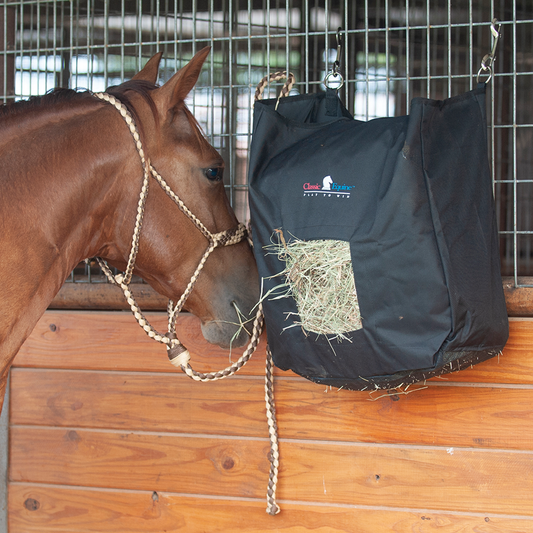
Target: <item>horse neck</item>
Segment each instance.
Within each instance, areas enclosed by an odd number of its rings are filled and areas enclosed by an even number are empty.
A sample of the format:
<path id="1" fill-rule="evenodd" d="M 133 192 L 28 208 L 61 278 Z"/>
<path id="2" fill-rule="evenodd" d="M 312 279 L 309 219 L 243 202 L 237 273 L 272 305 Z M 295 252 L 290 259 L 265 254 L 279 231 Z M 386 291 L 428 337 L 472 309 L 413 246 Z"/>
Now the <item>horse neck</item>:
<path id="1" fill-rule="evenodd" d="M 123 210 L 122 203 L 129 194 L 119 179 L 127 172 L 141 173 L 139 162 L 132 156 L 135 152 L 129 133 L 114 110 L 105 108 L 101 104 L 84 102 L 77 106 L 72 104 L 53 110 L 36 112 L 34 118 L 25 115 L 17 122 L 13 118 L 0 125 L 0 220 L 4 231 L 0 247 L 0 274 L 2 278 L 14 280 L 23 294 L 0 297 L 0 303 L 5 307 L 23 309 L 26 303 L 16 303 L 33 300 L 36 307 L 44 311 L 72 269 L 80 260 L 97 254 L 108 238 L 104 221 L 108 221 Z"/>

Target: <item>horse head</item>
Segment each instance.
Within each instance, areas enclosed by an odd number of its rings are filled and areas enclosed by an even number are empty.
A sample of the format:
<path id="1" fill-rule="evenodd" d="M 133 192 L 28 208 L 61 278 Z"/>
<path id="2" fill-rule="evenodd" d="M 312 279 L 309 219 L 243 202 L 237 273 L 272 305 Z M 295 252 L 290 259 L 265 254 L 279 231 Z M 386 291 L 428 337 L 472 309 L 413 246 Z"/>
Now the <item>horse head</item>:
<path id="1" fill-rule="evenodd" d="M 192 218 L 179 209 L 168 194 L 152 180 L 147 198 L 134 270 L 157 291 L 175 302 L 181 297 L 210 243 L 194 222 L 194 216 L 211 235 L 236 228 L 238 223 L 227 197 L 223 183 L 224 162 L 221 156 L 207 141 L 185 103 L 185 99 L 196 83 L 201 69 L 210 49 L 206 48 L 196 54 L 191 61 L 161 87 L 155 86 L 161 54 L 155 55 L 133 79 L 106 91 L 127 105 L 135 119 L 142 141 L 147 164 L 153 166 L 192 214 Z M 183 307 L 201 319 L 203 336 L 210 342 L 224 347 L 244 344 L 247 339 L 246 330 L 239 327 L 239 322 L 248 319 L 259 298 L 259 281 L 255 260 L 245 238 L 236 244 L 216 247 L 206 260 L 195 284 Z M 119 188 L 118 201 L 111 216 L 106 216 L 108 238 L 97 253 L 114 266 L 124 270 L 130 251 L 136 204 L 135 199 L 141 185 L 142 167 L 131 137 L 126 141 L 124 168 L 117 182 Z M 119 115 L 107 107 L 106 113 L 115 113 L 115 128 L 128 132 Z"/>

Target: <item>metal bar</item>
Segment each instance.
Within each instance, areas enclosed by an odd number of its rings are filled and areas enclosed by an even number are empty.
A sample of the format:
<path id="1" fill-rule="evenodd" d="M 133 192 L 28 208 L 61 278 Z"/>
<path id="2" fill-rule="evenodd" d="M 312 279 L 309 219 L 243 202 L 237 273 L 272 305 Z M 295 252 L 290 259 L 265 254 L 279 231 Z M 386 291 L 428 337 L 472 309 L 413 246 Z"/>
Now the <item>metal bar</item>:
<path id="1" fill-rule="evenodd" d="M 349 67 L 348 42 L 349 16 L 348 17 L 349 8 L 349 4 L 348 0 L 345 0 L 344 5 L 344 15 L 343 40 L 344 62 L 344 77 L 346 81 L 343 87 L 344 95 L 344 100 L 348 108 L 349 106 L 348 102 L 349 94 L 348 86 Z"/>
<path id="2" fill-rule="evenodd" d="M 103 64 L 104 70 L 104 87 L 107 88 L 108 84 L 108 58 L 109 36 L 109 30 L 108 25 L 104 25 L 104 41 L 103 58 L 104 66 Z M 109 2 L 104 2 L 104 16 L 107 20 L 109 17 Z"/>
<path id="3" fill-rule="evenodd" d="M 451 0 L 448 0 L 447 5 L 448 27 L 448 35 L 447 64 L 448 86 L 448 97 L 452 97 L 452 77 L 451 70 L 452 58 L 451 54 L 452 50 L 452 42 L 451 35 L 452 31 L 451 18 Z"/>
<path id="4" fill-rule="evenodd" d="M 215 97 L 214 78 L 215 74 L 214 57 L 214 50 L 212 47 L 212 52 L 210 55 L 210 103 L 211 107 L 210 114 L 210 142 L 213 143 L 215 130 L 214 126 L 215 122 Z M 209 26 L 210 38 L 213 48 L 214 42 L 214 5 L 212 0 L 210 7 L 210 21 Z"/>
<path id="5" fill-rule="evenodd" d="M 405 10 L 406 16 L 405 35 L 406 43 L 405 47 L 406 65 L 406 112 L 409 113 L 411 96 L 410 91 L 411 80 L 410 77 L 410 38 L 409 15 L 409 0 L 405 0 Z"/>
<path id="6" fill-rule="evenodd" d="M 226 122 L 229 126 L 228 130 L 228 151 L 230 158 L 230 202 L 233 208 L 235 204 L 235 198 L 234 191 L 236 178 L 235 173 L 236 173 L 235 164 L 236 164 L 235 153 L 233 141 L 234 141 L 233 132 L 231 127 L 234 123 L 233 118 L 234 101 L 233 94 L 233 77 L 234 72 L 233 51 L 233 45 L 234 43 L 232 39 L 233 33 L 233 0 L 229 0 L 228 35 L 228 47 L 229 63 L 228 68 L 229 76 L 228 81 L 229 87 L 228 96 L 229 112 Z"/>
<path id="7" fill-rule="evenodd" d="M 58 75 L 56 58 L 69 53 L 71 64 L 69 85 L 95 87 L 120 75 L 121 81 L 132 74 L 131 59 L 136 57 L 139 69 L 148 49 L 165 47 L 165 54 L 173 52 L 175 66 L 205 40 L 211 44 L 213 52 L 207 65 L 209 76 L 208 86 L 197 90 L 192 101 L 193 112 L 202 118 L 209 140 L 224 149 L 229 165 L 228 191 L 233 202 L 240 201 L 247 188 L 241 169 L 249 142 L 241 145 L 241 139 L 251 139 L 252 115 L 250 105 L 243 96 L 252 92 L 258 77 L 270 73 L 272 68 L 299 69 L 298 88 L 303 92 L 322 90 L 320 71 L 330 69 L 330 38 L 338 26 L 343 26 L 345 82 L 343 95 L 350 109 L 356 100 L 362 117 L 387 116 L 409 111 L 412 96 L 454 96 L 459 88 L 473 87 L 474 66 L 479 56 L 478 35 L 488 30 L 487 8 L 471 0 L 436 2 L 429 0 L 366 0 L 360 3 L 304 0 L 298 3 L 266 0 L 256 7 L 251 0 L 241 3 L 237 0 L 210 0 L 204 11 L 199 11 L 196 2 L 121 1 L 115 3 L 86 0 L 19 0 L 15 4 L 18 31 L 14 51 L 6 48 L 6 21 L 4 17 L 3 88 L 6 102 L 6 63 L 9 56 L 17 60 L 17 97 L 39 93 L 50 88 L 45 80 Z M 529 162 L 520 143 L 533 121 L 522 102 L 530 87 L 533 73 L 523 56 L 531 57 L 531 41 L 522 36 L 533 26 L 533 16 L 520 11 L 516 0 L 506 5 L 490 0 L 490 15 L 508 13 L 502 23 L 506 37 L 512 44 L 512 60 L 506 69 L 495 73 L 489 100 L 490 145 L 493 181 L 497 188 L 509 187 L 509 220 L 502 220 L 502 237 L 509 239 L 509 268 L 518 287 L 523 273 L 530 273 L 532 267 L 530 229 L 527 221 L 531 202 L 522 195 L 531 182 L 523 169 Z M 508 175 L 501 172 L 502 146 L 497 137 L 508 133 Z M 56 29 L 64 19 L 71 27 L 69 43 L 60 38 Z M 503 93 L 499 88 L 510 86 L 509 116 L 502 115 Z M 360 69 L 348 43 L 351 39 L 361 48 Z M 356 8 L 365 18 L 356 26 Z M 87 56 L 87 72 L 82 71 L 82 56 Z M 121 65 L 113 66 L 113 56 L 117 56 Z M 227 68 L 225 79 L 221 79 L 220 70 Z M 168 67 L 172 58 L 165 57 L 164 66 Z M 255 59 L 264 57 L 259 65 Z"/>
<path id="8" fill-rule="evenodd" d="M 3 405 L 0 417 L 0 533 L 8 533 L 8 478 L 9 456 L 9 417 L 10 383 L 10 377 L 8 376 Z"/>
<path id="9" fill-rule="evenodd" d="M 286 1 L 285 14 L 285 60 L 286 64 L 285 69 L 286 73 L 290 72 L 290 34 L 289 30 L 290 26 L 290 11 L 291 13 L 290 4 L 290 0 Z"/>
<path id="10" fill-rule="evenodd" d="M 124 59 L 125 57 L 125 34 L 124 23 L 122 23 L 121 26 L 120 37 L 121 45 L 120 49 L 121 59 L 120 73 L 121 81 L 122 83 L 125 79 Z M 121 18 L 124 22 L 125 14 L 125 0 L 121 0 Z"/>
<path id="11" fill-rule="evenodd" d="M 369 120 L 369 55 L 369 35 L 368 28 L 369 30 L 368 13 L 368 0 L 365 0 L 365 64 L 365 95 L 366 99 L 365 104 L 365 120 Z"/>
<path id="12" fill-rule="evenodd" d="M 86 46 L 87 62 L 87 81 L 88 89 L 92 90 L 93 86 L 92 65 L 92 54 L 91 56 L 92 42 L 91 36 L 93 29 L 94 25 L 89 23 L 90 14 L 92 10 L 91 5 L 91 0 L 87 0 L 87 18 L 88 22 L 87 27 Z"/>
<path id="13" fill-rule="evenodd" d="M 386 78 L 387 78 L 385 95 L 386 97 L 386 115 L 387 117 L 391 116 L 390 103 L 390 96 L 391 72 L 390 55 L 388 52 L 390 49 L 390 19 L 389 4 L 388 0 L 386 0 L 385 3 L 385 48 L 387 52 L 385 58 L 385 62 Z"/>
<path id="14" fill-rule="evenodd" d="M 514 272 L 515 286 L 518 285 L 518 229 L 517 223 L 518 215 L 517 211 L 518 197 L 517 164 L 517 134 L 516 136 L 517 112 L 516 100 L 517 94 L 517 85 L 516 70 L 517 72 L 516 58 L 517 54 L 516 49 L 516 0 L 513 0 L 512 8 L 513 10 L 513 41 L 512 48 L 513 52 L 512 57 L 513 73 L 512 96 L 512 122 L 513 126 L 512 135 L 513 185 L 513 233 Z"/>
<path id="15" fill-rule="evenodd" d="M 430 0 L 427 0 L 426 5 L 426 23 L 427 27 L 426 34 L 426 73 L 427 77 L 426 88 L 426 97 L 430 99 L 431 89 L 431 69 L 430 65 L 431 47 L 431 40 L 430 9 Z"/>
<path id="16" fill-rule="evenodd" d="M 469 85 L 469 89 L 472 90 L 473 86 L 474 73 L 473 70 L 473 0 L 469 0 L 469 31 L 468 35 L 469 51 L 469 74 L 470 78 Z"/>
<path id="17" fill-rule="evenodd" d="M 142 27 L 142 15 L 143 11 L 142 6 L 142 0 L 138 0 L 137 5 L 137 41 L 136 45 L 138 46 L 138 57 L 137 70 L 140 70 L 142 67 L 142 46 L 143 42 Z"/>

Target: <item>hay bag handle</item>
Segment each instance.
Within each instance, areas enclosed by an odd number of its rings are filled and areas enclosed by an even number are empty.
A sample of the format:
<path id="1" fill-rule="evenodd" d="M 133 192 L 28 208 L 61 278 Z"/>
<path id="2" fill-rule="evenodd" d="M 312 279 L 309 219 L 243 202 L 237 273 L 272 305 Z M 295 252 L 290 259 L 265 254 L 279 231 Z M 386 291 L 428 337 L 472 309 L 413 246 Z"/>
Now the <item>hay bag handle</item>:
<path id="1" fill-rule="evenodd" d="M 288 96 L 295 82 L 295 78 L 292 72 L 287 73 L 287 71 L 278 71 L 262 78 L 262 79 L 257 86 L 254 99 L 254 102 L 261 100 L 266 86 L 273 82 L 281 80 L 286 78 L 286 81 L 283 86 L 278 97 L 277 103 L 275 109 L 277 110 L 278 105 L 281 98 Z"/>

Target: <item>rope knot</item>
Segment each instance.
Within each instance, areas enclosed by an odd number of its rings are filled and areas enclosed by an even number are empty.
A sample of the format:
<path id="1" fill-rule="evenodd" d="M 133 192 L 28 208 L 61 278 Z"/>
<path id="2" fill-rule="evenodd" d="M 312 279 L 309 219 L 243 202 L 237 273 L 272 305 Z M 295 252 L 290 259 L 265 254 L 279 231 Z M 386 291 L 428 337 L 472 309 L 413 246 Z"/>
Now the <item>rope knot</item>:
<path id="1" fill-rule="evenodd" d="M 190 354 L 186 347 L 183 346 L 176 337 L 175 333 L 170 333 L 166 336 L 171 340 L 170 346 L 167 346 L 167 353 L 170 361 L 172 365 L 178 368 L 187 365 L 190 360 Z"/>
<path id="2" fill-rule="evenodd" d="M 223 231 L 212 236 L 213 242 L 217 247 L 219 246 L 221 247 L 236 244 L 244 239 L 247 235 L 248 231 L 243 223 L 239 223 L 237 227 L 227 230 Z"/>

